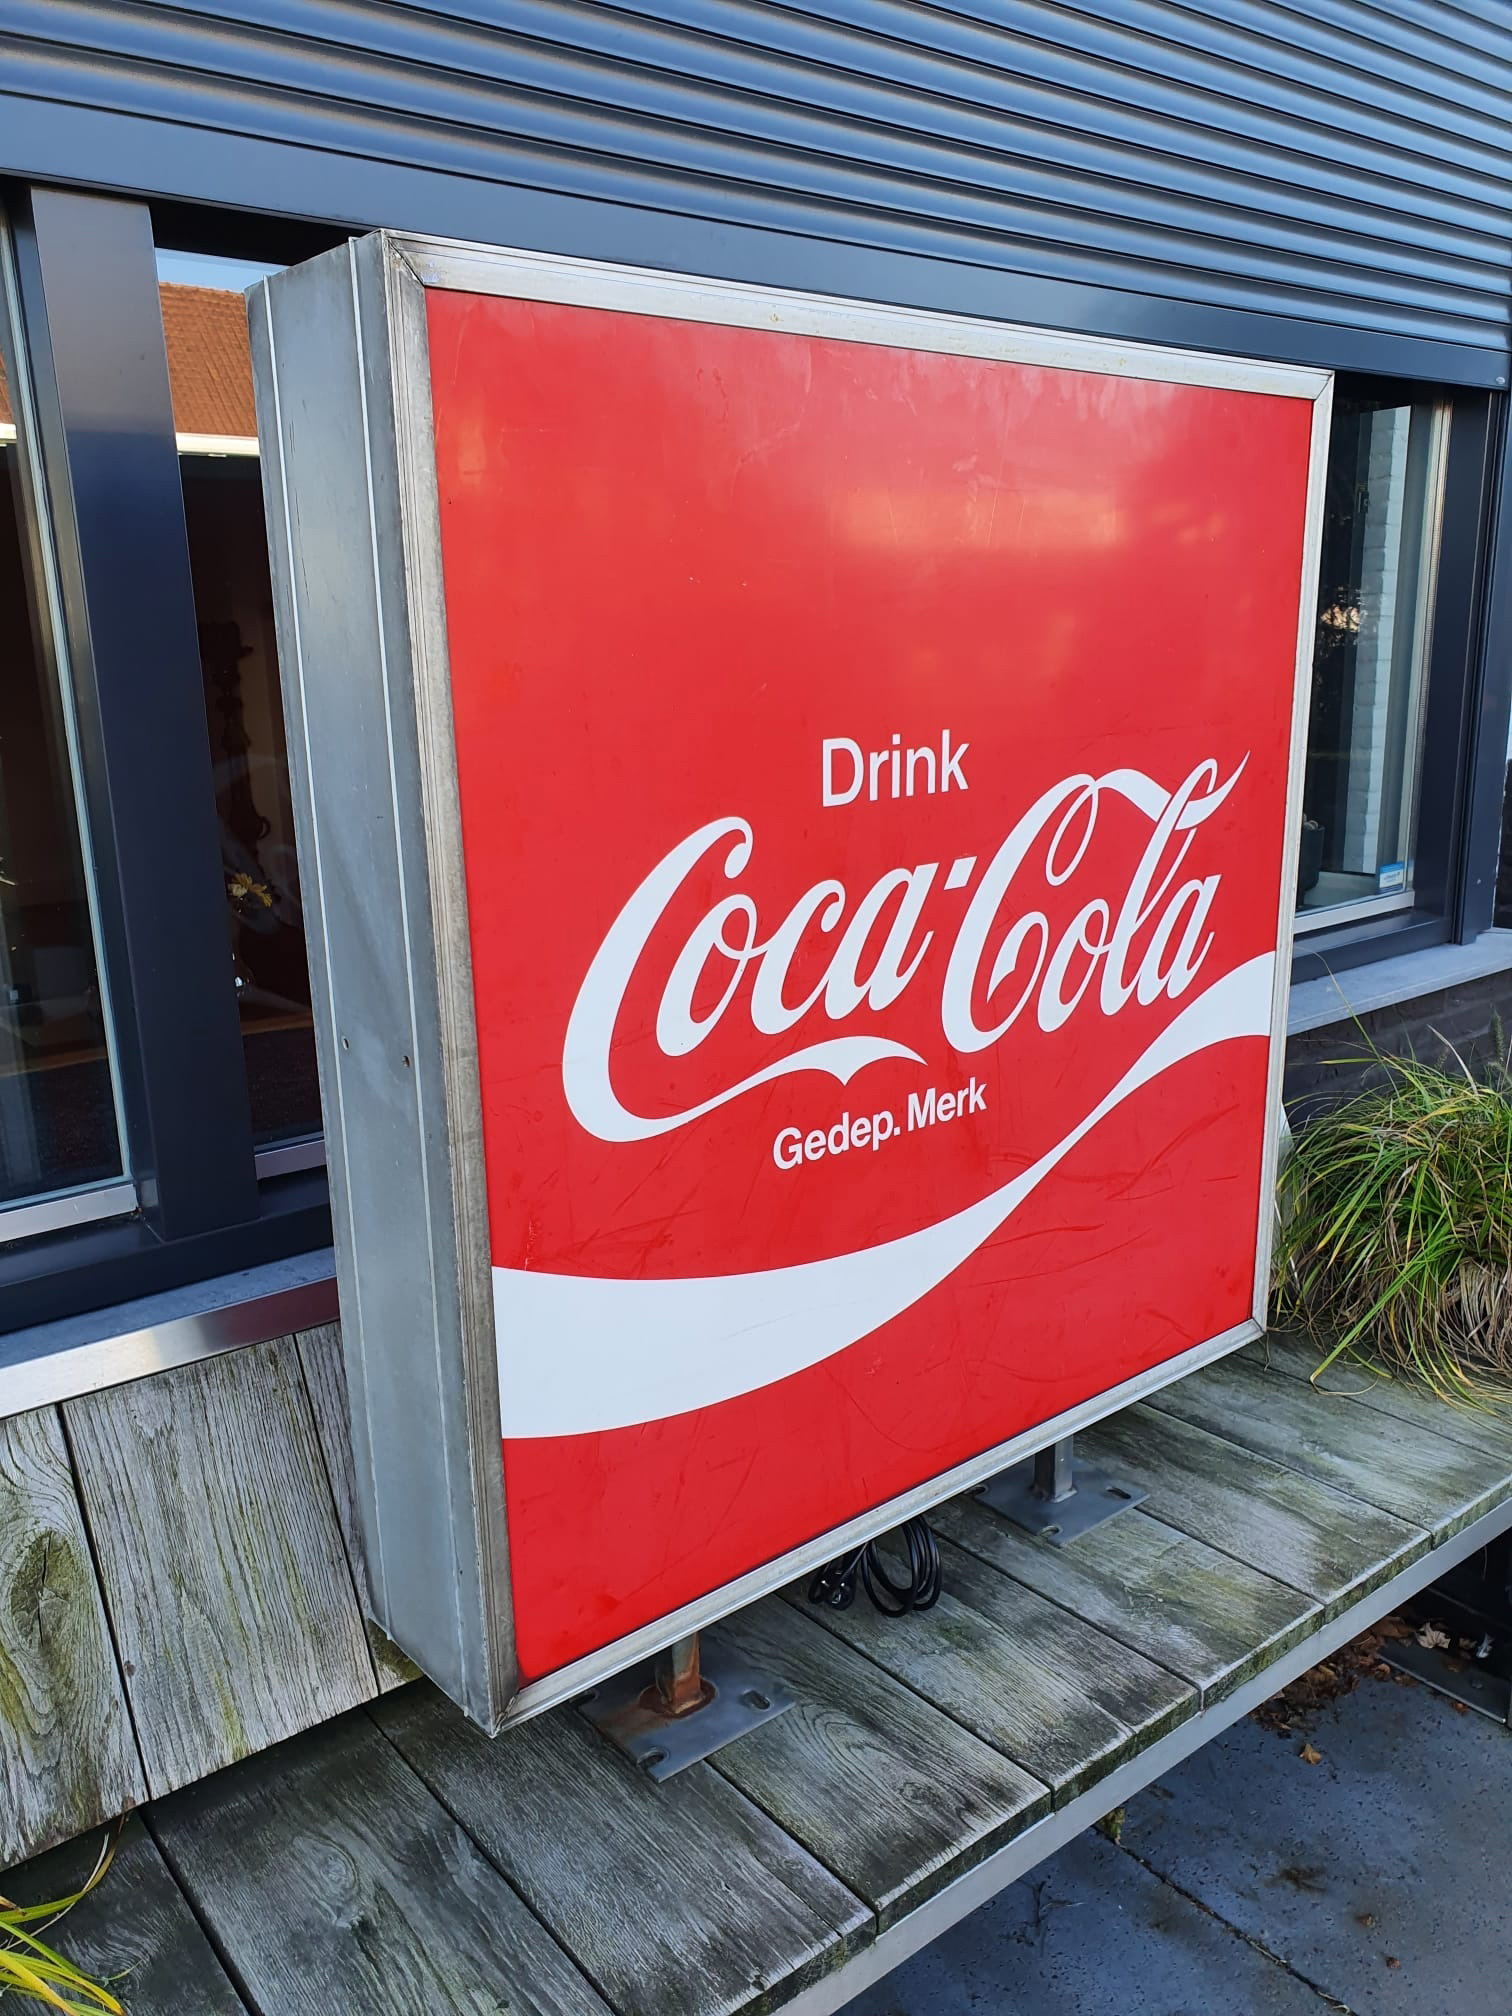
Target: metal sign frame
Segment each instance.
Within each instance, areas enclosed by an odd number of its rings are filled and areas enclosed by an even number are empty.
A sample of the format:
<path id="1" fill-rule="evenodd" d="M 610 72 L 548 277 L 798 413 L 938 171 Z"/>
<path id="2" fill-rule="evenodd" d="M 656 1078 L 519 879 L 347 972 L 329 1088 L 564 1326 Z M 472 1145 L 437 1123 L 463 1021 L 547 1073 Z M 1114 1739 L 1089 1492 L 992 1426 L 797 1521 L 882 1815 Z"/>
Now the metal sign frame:
<path id="1" fill-rule="evenodd" d="M 1275 1170 L 1331 372 L 1175 351 L 905 308 L 394 233 L 376 233 L 261 283 L 249 298 L 258 420 L 327 1140 L 359 1510 L 376 1621 L 488 1731 L 571 1697 L 611 1673 L 1263 1333 L 1273 1229 L 1263 1201 Z M 1311 402 L 1311 435 L 1253 1303 L 1247 1320 L 888 1501 L 550 1674 L 520 1686 L 513 1649 L 498 1366 L 485 1198 L 478 1067 L 451 704 L 424 296 L 433 287 L 1272 395 Z"/>

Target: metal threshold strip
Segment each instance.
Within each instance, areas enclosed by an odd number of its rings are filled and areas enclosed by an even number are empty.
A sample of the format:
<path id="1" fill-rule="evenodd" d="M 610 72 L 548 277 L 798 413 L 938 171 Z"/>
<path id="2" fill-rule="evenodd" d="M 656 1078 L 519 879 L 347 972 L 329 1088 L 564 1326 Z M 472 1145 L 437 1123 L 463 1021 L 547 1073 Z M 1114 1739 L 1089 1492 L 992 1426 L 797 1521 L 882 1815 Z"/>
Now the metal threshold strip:
<path id="1" fill-rule="evenodd" d="M 328 1248 L 169 1292 L 0 1336 L 0 1419 L 145 1377 L 198 1359 L 338 1320 L 333 1252 Z"/>

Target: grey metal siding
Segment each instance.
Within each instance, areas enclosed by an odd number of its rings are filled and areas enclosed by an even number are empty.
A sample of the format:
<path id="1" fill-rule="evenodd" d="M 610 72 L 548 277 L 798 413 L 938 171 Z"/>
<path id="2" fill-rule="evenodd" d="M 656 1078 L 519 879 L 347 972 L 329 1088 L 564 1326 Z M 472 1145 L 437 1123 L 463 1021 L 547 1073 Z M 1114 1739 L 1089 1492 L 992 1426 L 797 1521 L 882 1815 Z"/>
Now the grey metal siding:
<path id="1" fill-rule="evenodd" d="M 333 157 L 418 171 L 473 188 L 543 192 L 1024 276 L 1065 289 L 1089 289 L 1318 329 L 1344 328 L 1462 351 L 1461 376 L 1499 383 L 1505 367 L 1512 237 L 1512 10 L 1474 0 L 987 0 L 951 5 L 895 0 L 776 5 L 767 0 L 510 0 L 506 6 L 389 4 L 384 0 L 259 0 L 145 6 L 120 0 L 4 0 L 0 7 L 0 87 L 24 100 L 112 117 L 108 157 L 80 166 L 80 177 L 196 197 L 193 135 L 206 155 L 238 139 L 310 154 L 304 214 L 455 229 L 437 180 L 419 217 L 384 216 L 381 177 L 353 210 L 353 181 L 324 171 Z M 7 150 L 0 104 L 0 168 L 57 170 Z M 242 202 L 264 201 L 250 162 Z"/>

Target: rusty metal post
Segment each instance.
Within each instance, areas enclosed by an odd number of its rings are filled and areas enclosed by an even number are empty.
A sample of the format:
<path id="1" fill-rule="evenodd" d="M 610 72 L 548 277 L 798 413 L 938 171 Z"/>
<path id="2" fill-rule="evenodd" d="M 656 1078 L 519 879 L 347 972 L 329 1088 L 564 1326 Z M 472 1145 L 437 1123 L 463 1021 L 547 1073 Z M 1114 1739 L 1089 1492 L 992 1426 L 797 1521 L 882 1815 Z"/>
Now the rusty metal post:
<path id="1" fill-rule="evenodd" d="M 696 1632 L 674 1641 L 652 1663 L 613 1676 L 578 1699 L 578 1712 L 653 1779 L 660 1781 L 715 1753 L 727 1743 L 785 1712 L 795 1697 L 777 1675 L 752 1664 L 721 1644 L 717 1630 L 707 1647 Z"/>
<path id="2" fill-rule="evenodd" d="M 702 1679 L 699 1634 L 695 1632 L 673 1642 L 657 1659 L 655 1671 L 655 1687 L 661 1709 L 667 1715 L 677 1717 L 693 1712 L 705 1705 L 710 1697 L 710 1689 Z"/>

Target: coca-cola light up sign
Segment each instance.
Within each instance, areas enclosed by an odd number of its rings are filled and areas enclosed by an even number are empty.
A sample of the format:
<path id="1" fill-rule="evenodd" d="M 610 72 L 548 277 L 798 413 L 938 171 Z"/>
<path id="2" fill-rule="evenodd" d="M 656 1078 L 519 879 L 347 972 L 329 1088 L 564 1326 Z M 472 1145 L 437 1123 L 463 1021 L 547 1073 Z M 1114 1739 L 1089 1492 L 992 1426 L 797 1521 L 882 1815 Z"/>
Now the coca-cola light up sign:
<path id="1" fill-rule="evenodd" d="M 1328 385 L 1322 373 L 1136 350 L 929 315 L 512 254 L 380 238 L 275 281 L 254 308 L 261 422 L 305 806 L 304 860 L 320 881 L 322 1049 L 362 1508 L 379 1618 L 485 1721 L 526 1712 L 1256 1332 L 1262 1314 L 1297 820 L 1298 683 Z M 459 1625 L 433 1586 L 460 1560 Z"/>

